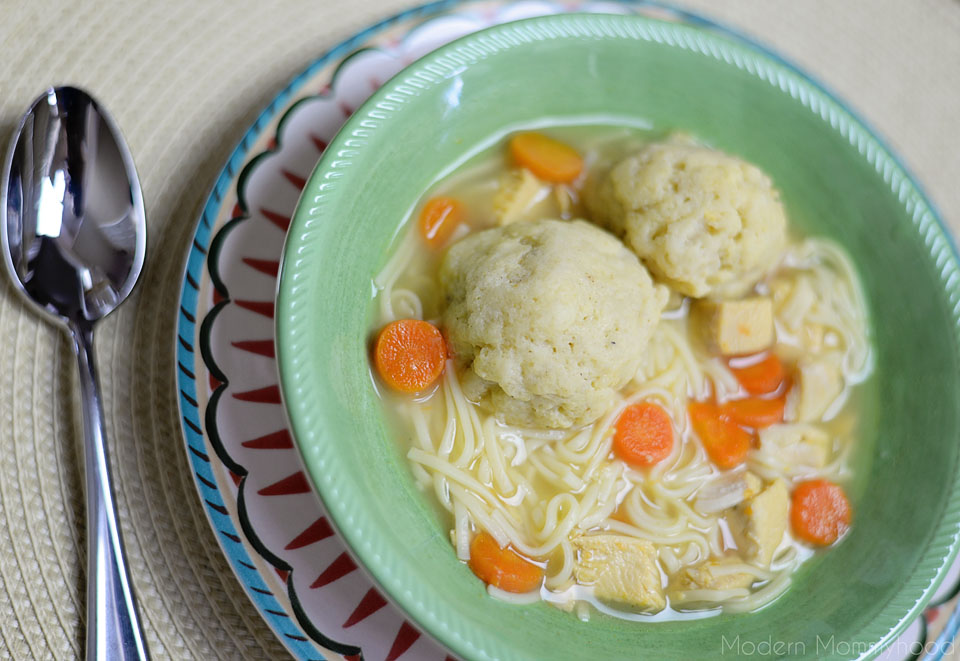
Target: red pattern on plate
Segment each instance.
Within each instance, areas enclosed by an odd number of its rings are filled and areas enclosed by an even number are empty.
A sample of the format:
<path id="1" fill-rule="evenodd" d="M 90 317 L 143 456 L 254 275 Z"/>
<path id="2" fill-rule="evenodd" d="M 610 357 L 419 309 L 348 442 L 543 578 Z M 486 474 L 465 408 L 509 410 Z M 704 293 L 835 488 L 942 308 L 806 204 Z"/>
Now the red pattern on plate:
<path id="1" fill-rule="evenodd" d="M 283 172 L 284 177 L 299 190 L 301 190 L 305 187 L 306 183 L 306 178 L 296 174 L 285 169 Z"/>
<path id="2" fill-rule="evenodd" d="M 300 471 L 284 478 L 266 487 L 259 489 L 257 493 L 264 496 L 280 496 L 293 495 L 310 492 L 310 486 L 304 473 Z"/>
<path id="3" fill-rule="evenodd" d="M 393 644 L 386 658 L 386 661 L 394 661 L 410 648 L 416 640 L 420 637 L 420 633 L 405 621 L 401 625 Z"/>
<path id="4" fill-rule="evenodd" d="M 232 397 L 238 400 L 255 403 L 272 404 L 281 405 L 281 397 L 278 384 L 265 387 L 253 390 L 232 393 Z"/>
<path id="5" fill-rule="evenodd" d="M 230 344 L 235 347 L 244 351 L 271 358 L 275 358 L 274 340 L 245 340 L 243 341 L 235 341 Z"/>
<path id="6" fill-rule="evenodd" d="M 237 300 L 234 303 L 238 306 L 266 317 L 274 318 L 274 301 L 259 301 Z"/>
<path id="7" fill-rule="evenodd" d="M 293 448 L 293 441 L 289 431 L 284 429 L 278 431 L 263 435 L 251 440 L 242 442 L 242 446 L 247 448 L 271 450 L 272 449 L 289 449 Z"/>
<path id="8" fill-rule="evenodd" d="M 326 517 L 321 517 L 284 547 L 284 550 L 295 550 L 320 541 L 335 534 L 332 527 Z"/>
<path id="9" fill-rule="evenodd" d="M 310 134 L 310 138 L 313 143 L 317 148 L 318 152 L 322 154 L 325 150 L 328 143 L 320 138 L 314 134 Z"/>
<path id="10" fill-rule="evenodd" d="M 322 587 L 356 570 L 357 566 L 347 552 L 343 552 L 332 562 L 327 567 L 310 586 L 313 589 Z"/>
<path id="11" fill-rule="evenodd" d="M 242 261 L 253 269 L 270 276 L 275 277 L 278 275 L 280 264 L 278 260 L 268 260 L 245 257 Z"/>
<path id="12" fill-rule="evenodd" d="M 387 601 L 382 596 L 375 588 L 370 588 L 352 613 L 342 626 L 345 629 L 352 627 L 387 605 Z"/>
<path id="13" fill-rule="evenodd" d="M 258 211 L 265 217 L 284 232 L 288 230 L 291 221 L 291 217 L 263 208 Z"/>

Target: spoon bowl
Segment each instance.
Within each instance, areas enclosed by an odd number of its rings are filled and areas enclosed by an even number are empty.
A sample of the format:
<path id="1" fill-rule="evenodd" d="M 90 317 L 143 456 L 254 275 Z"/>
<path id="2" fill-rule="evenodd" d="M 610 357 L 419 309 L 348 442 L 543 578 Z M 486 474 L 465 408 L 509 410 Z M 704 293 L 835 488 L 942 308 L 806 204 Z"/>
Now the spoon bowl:
<path id="1" fill-rule="evenodd" d="M 142 270 L 146 245 L 146 227 L 142 194 L 132 158 L 117 127 L 102 107 L 87 92 L 71 87 L 50 88 L 32 104 L 15 130 L 0 182 L 0 237 L 4 262 L 15 288 L 43 317 L 67 327 L 72 336 L 79 367 L 83 411 L 85 480 L 87 505 L 87 620 L 86 657 L 89 661 L 147 659 L 148 655 L 141 629 L 114 506 L 93 340 L 94 323 L 115 309 L 131 292 Z"/>
<path id="2" fill-rule="evenodd" d="M 34 102 L 17 129 L 6 166 L 0 208 L 5 215 L 2 224 L 3 257 L 17 287 L 43 313 L 61 323 L 96 321 L 116 308 L 129 295 L 142 269 L 146 245 L 145 216 L 141 191 L 131 155 L 109 115 L 86 93 L 70 86 L 51 89 Z"/>

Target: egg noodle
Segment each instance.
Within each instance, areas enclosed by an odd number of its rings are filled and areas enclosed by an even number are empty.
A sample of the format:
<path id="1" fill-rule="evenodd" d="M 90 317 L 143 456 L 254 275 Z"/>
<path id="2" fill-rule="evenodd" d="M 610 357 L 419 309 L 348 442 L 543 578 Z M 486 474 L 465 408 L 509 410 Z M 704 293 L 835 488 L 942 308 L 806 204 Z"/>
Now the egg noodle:
<path id="1" fill-rule="evenodd" d="M 773 600 L 789 586 L 792 572 L 810 553 L 786 534 L 768 569 L 740 561 L 713 571 L 748 574 L 756 578 L 753 588 L 684 590 L 682 604 L 669 589 L 670 577 L 709 558 L 719 558 L 733 544 L 722 513 L 740 500 L 722 487 L 731 475 L 716 469 L 692 431 L 686 414 L 688 402 L 715 397 L 720 403 L 743 392 L 724 360 L 707 354 L 690 328 L 687 301 L 663 313 L 636 377 L 621 391 L 615 404 L 594 424 L 570 430 L 529 429 L 506 425 L 464 396 L 453 361 L 449 360 L 439 385 L 419 398 L 385 396 L 411 440 L 408 456 L 416 480 L 452 517 L 451 541 L 460 560 L 468 560 L 471 537 L 480 529 L 546 567 L 546 578 L 541 592 L 519 596 L 488 587 L 492 596 L 521 604 L 542 598 L 587 616 L 582 600 L 590 600 L 589 586 L 576 586 L 573 574 L 576 553 L 571 539 L 582 533 L 605 531 L 654 543 L 670 605 L 676 610 L 695 602 L 697 608 L 751 611 Z M 852 387 L 866 378 L 872 365 L 865 306 L 852 264 L 842 250 L 824 239 L 791 242 L 778 267 L 757 286 L 758 291 L 773 296 L 778 346 L 806 355 L 834 357 L 842 369 L 844 388 L 823 417 L 834 438 L 832 455 L 823 468 L 813 468 L 765 443 L 750 452 L 745 468 L 768 480 L 820 477 L 842 481 L 847 475 L 853 436 L 850 416 L 839 415 Z M 379 326 L 399 318 L 419 318 L 438 307 L 438 284 L 419 255 L 414 232 L 410 232 L 376 280 Z M 669 456 L 648 469 L 634 469 L 612 455 L 613 426 L 624 408 L 639 401 L 656 402 L 669 413 L 677 440 Z M 788 400 L 787 419 L 796 403 Z"/>

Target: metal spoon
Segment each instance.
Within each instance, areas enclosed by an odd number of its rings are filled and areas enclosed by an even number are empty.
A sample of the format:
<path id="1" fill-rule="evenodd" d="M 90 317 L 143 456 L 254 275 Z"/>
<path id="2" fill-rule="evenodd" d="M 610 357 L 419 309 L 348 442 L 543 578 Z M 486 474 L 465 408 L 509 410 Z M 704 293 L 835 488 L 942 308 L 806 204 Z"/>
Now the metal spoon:
<path id="1" fill-rule="evenodd" d="M 17 289 L 45 318 L 66 326 L 72 335 L 79 366 L 83 410 L 87 512 L 87 616 L 86 658 L 90 661 L 148 659 L 116 519 L 104 431 L 102 406 L 93 350 L 93 324 L 114 309 L 129 295 L 143 267 L 146 239 L 145 215 L 139 182 L 131 156 L 114 122 L 89 94 L 71 87 L 56 87 L 36 99 L 19 124 L 6 157 L 0 194 L 0 227 L 5 265 Z"/>

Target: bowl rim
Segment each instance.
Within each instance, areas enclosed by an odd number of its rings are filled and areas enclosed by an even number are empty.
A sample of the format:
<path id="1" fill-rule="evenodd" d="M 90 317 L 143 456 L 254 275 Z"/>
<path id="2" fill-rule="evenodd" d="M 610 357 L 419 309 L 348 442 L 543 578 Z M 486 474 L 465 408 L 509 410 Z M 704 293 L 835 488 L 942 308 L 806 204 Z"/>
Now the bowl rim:
<path id="1" fill-rule="evenodd" d="M 897 156 L 868 125 L 820 83 L 778 55 L 731 30 L 699 18 L 691 26 L 638 15 L 570 13 L 535 17 L 489 27 L 454 40 L 415 61 L 390 79 L 353 113 L 327 148 L 305 184 L 285 240 L 277 284 L 276 317 L 276 350 L 282 399 L 297 448 L 314 490 L 329 511 L 330 519 L 359 563 L 390 598 L 424 629 L 456 653 L 479 659 L 497 659 L 491 651 L 492 636 L 466 637 L 464 629 L 446 615 L 419 598 L 390 554 L 381 552 L 365 526 L 339 526 L 337 520 L 357 520 L 356 501 L 344 495 L 342 474 L 326 468 L 332 453 L 321 451 L 319 461 L 305 453 L 305 444 L 317 445 L 307 392 L 316 389 L 319 375 L 304 368 L 298 359 L 310 337 L 304 299 L 318 290 L 307 254 L 324 206 L 337 197 L 336 181 L 362 152 L 366 137 L 389 126 L 391 118 L 403 112 L 420 91 L 444 82 L 444 74 L 507 50 L 550 39 L 626 39 L 647 41 L 682 49 L 729 64 L 779 89 L 829 124 L 828 129 L 839 133 L 873 168 L 898 199 L 913 228 L 923 238 L 950 303 L 955 342 L 960 345 L 960 253 L 940 215 Z M 938 523 L 913 572 L 930 578 L 918 597 L 914 586 L 902 586 L 864 629 L 872 643 L 860 658 L 874 658 L 908 626 L 933 595 L 960 549 L 960 476 L 955 475 Z"/>

